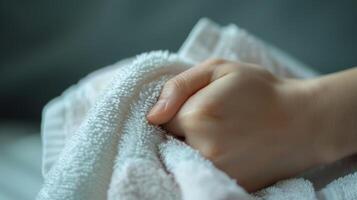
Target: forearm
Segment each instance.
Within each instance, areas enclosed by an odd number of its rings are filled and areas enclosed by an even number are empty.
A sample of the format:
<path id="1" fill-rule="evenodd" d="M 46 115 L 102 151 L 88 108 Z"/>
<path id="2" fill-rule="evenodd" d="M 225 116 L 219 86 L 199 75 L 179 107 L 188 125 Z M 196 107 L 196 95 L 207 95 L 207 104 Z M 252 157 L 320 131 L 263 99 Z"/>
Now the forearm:
<path id="1" fill-rule="evenodd" d="M 333 161 L 357 153 L 357 67 L 351 69 L 329 75 L 323 76 L 314 80 L 313 81 L 317 89 L 313 99 L 315 108 L 318 115 L 314 116 L 321 119 L 316 119 L 321 127 L 320 131 L 324 132 L 324 138 L 320 138 L 324 148 L 324 156 L 327 161 Z"/>

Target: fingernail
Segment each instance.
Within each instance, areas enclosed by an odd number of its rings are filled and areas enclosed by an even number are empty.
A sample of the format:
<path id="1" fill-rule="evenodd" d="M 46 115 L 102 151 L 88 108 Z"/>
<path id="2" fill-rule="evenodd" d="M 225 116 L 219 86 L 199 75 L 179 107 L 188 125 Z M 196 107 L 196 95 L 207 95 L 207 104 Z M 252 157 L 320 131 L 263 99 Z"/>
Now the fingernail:
<path id="1" fill-rule="evenodd" d="M 162 99 L 163 100 L 159 100 L 150 111 L 147 116 L 149 117 L 157 114 L 161 112 L 165 109 L 167 102 L 166 100 Z"/>

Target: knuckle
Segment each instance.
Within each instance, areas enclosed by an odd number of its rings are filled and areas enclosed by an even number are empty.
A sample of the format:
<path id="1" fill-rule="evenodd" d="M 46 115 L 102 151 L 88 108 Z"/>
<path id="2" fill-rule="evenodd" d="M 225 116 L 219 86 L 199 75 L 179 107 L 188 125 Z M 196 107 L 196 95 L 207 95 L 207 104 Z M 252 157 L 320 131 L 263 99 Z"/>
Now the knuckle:
<path id="1" fill-rule="evenodd" d="M 207 101 L 200 106 L 199 107 L 198 106 L 193 114 L 197 119 L 204 120 L 213 120 L 217 121 L 220 117 L 219 109 L 220 107 L 218 103 L 219 102 L 214 101 L 206 100 Z"/>
<path id="2" fill-rule="evenodd" d="M 207 107 L 205 108 L 195 108 L 195 109 L 185 113 L 181 113 L 177 116 L 182 123 L 186 130 L 199 133 L 202 132 L 202 133 L 208 131 L 207 123 L 213 123 L 211 122 L 218 123 L 220 119 L 220 118 L 219 114 L 215 111 L 218 109 L 211 109 Z"/>
<path id="3" fill-rule="evenodd" d="M 242 64 L 245 66 L 251 68 L 261 68 L 259 64 L 251 62 L 247 63 L 247 62 Z"/>
<path id="4" fill-rule="evenodd" d="M 164 88 L 173 89 L 171 90 L 185 91 L 187 83 L 186 85 L 186 79 L 181 75 L 177 75 L 177 76 L 173 78 L 166 82 L 166 83 L 164 87 Z"/>
<path id="5" fill-rule="evenodd" d="M 181 121 L 183 126 L 184 126 L 186 130 L 191 131 L 196 131 L 196 130 L 200 131 L 200 127 L 199 126 L 201 122 L 202 124 L 201 116 L 194 111 L 189 111 L 191 112 L 181 113 L 178 117 L 180 121 Z"/>
<path id="6" fill-rule="evenodd" d="M 220 65 L 225 63 L 228 62 L 227 60 L 219 58 L 212 58 L 207 60 L 206 60 L 205 64 L 209 65 L 207 66 L 212 65 Z"/>
<path id="7" fill-rule="evenodd" d="M 209 145 L 206 144 L 205 147 L 204 147 L 199 150 L 202 155 L 206 158 L 212 161 L 212 162 L 216 162 L 221 155 L 222 153 L 220 146 L 216 143 L 212 143 Z"/>

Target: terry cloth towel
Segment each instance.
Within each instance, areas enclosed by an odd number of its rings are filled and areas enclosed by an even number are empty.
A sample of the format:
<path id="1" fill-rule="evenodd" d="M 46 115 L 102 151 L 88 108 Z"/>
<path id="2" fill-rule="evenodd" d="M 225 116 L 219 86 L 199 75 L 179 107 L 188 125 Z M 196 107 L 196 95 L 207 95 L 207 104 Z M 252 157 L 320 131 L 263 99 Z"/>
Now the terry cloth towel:
<path id="1" fill-rule="evenodd" d="M 185 144 L 171 137 L 166 137 L 160 128 L 148 124 L 145 117 L 147 112 L 155 102 L 165 81 L 196 63 L 211 57 L 216 57 L 260 64 L 277 75 L 304 78 L 314 76 L 313 72 L 280 51 L 267 45 L 234 25 L 222 28 L 204 19 L 197 24 L 177 55 L 162 51 L 143 54 L 134 58 L 125 60 L 93 73 L 49 103 L 44 109 L 42 126 L 43 148 L 43 173 L 45 181 L 43 187 L 38 195 L 37 199 L 193 199 L 301 199 L 350 199 L 357 198 L 356 185 L 356 174 L 351 174 L 330 184 L 320 192 L 316 193 L 311 182 L 302 178 L 282 181 L 255 194 L 249 194 L 224 173 L 217 169 L 197 152 Z"/>

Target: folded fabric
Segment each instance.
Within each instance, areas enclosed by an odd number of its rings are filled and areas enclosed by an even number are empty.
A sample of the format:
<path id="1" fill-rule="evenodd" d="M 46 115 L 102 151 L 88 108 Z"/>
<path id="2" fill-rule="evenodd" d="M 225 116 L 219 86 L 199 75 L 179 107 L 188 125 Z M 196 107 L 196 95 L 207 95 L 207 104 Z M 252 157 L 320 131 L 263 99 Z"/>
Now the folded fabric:
<path id="1" fill-rule="evenodd" d="M 170 78 L 197 63 L 208 58 L 216 57 L 260 64 L 277 75 L 303 78 L 310 77 L 316 74 L 280 51 L 265 44 L 234 25 L 221 28 L 204 19 L 199 22 L 177 54 L 160 51 L 143 54 L 135 58 L 125 60 L 93 73 L 68 90 L 61 96 L 50 102 L 44 109 L 42 129 L 43 143 L 43 171 L 45 182 L 39 194 L 38 199 L 193 199 L 314 199 L 322 198 L 329 199 L 349 199 L 357 198 L 356 175 L 347 176 L 329 185 L 317 194 L 310 182 L 302 178 L 282 181 L 253 195 L 249 194 L 234 181 L 187 145 L 171 137 L 165 137 L 164 131 L 147 123 L 145 116 L 156 100 L 163 84 Z"/>

